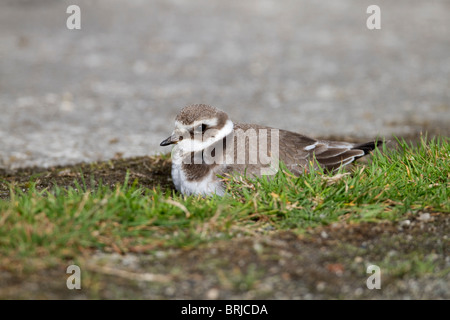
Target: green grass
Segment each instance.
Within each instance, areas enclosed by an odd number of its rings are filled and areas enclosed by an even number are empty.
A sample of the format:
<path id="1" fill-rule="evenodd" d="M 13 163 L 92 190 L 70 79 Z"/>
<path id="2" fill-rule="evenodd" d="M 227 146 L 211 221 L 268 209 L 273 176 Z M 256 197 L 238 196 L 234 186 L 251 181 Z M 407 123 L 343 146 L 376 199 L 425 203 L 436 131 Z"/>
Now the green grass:
<path id="1" fill-rule="evenodd" d="M 281 169 L 273 179 L 244 180 L 240 178 L 227 178 L 228 195 L 222 198 L 215 196 L 206 198 L 198 197 L 141 188 L 137 182 L 130 185 L 126 181 L 114 188 L 101 185 L 94 190 L 88 190 L 84 184 L 68 189 L 58 185 L 49 190 L 38 191 L 32 181 L 28 190 L 24 191 L 11 185 L 11 196 L 9 200 L 0 200 L 0 268 L 22 272 L 52 266 L 87 255 L 98 249 L 107 252 L 150 252 L 166 247 L 191 247 L 207 241 L 230 238 L 239 234 L 250 235 L 288 229 L 301 233 L 308 228 L 345 219 L 355 221 L 367 220 L 398 219 L 407 214 L 421 212 L 450 212 L 449 192 L 450 164 L 450 144 L 447 138 L 439 138 L 414 146 L 399 140 L 400 146 L 397 150 L 377 150 L 369 164 L 357 164 L 351 172 L 332 174 L 314 171 L 298 178 Z M 428 267 L 417 264 L 414 268 Z"/>

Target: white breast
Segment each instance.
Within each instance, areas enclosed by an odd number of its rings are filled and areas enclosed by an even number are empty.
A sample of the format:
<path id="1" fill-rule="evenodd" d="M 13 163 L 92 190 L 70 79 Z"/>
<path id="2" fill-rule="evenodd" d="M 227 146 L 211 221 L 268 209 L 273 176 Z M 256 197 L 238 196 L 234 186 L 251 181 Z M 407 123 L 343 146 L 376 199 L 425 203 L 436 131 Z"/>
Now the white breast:
<path id="1" fill-rule="evenodd" d="M 202 179 L 198 181 L 188 181 L 182 169 L 182 164 L 176 162 L 172 162 L 172 178 L 175 186 L 177 190 L 183 194 L 188 195 L 200 194 L 203 195 L 209 195 L 216 194 L 222 196 L 224 195 L 224 189 L 222 181 L 216 177 L 214 170 L 212 170 L 207 176 Z"/>

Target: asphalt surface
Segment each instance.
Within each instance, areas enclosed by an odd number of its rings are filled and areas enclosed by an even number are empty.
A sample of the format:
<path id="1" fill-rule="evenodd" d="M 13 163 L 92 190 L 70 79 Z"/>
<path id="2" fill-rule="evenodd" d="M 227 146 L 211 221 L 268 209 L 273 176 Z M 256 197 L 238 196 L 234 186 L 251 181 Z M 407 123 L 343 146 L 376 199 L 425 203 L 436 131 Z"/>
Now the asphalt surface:
<path id="1" fill-rule="evenodd" d="M 172 131 L 174 117 L 180 108 L 190 103 L 208 103 L 227 111 L 234 120 L 259 123 L 300 132 L 315 137 L 349 137 L 362 140 L 378 136 L 409 135 L 425 128 L 447 128 L 450 121 L 450 2 L 446 0 L 434 1 L 376 1 L 344 0 L 336 2 L 255 0 L 240 1 L 176 0 L 129 0 L 68 1 L 54 0 L 3 0 L 0 4 L 0 167 L 47 166 L 108 159 L 118 155 L 126 157 L 168 152 L 158 144 Z M 81 30 L 68 30 L 66 9 L 71 3 L 81 7 Z M 367 6 L 377 4 L 381 9 L 381 30 L 367 30 Z"/>

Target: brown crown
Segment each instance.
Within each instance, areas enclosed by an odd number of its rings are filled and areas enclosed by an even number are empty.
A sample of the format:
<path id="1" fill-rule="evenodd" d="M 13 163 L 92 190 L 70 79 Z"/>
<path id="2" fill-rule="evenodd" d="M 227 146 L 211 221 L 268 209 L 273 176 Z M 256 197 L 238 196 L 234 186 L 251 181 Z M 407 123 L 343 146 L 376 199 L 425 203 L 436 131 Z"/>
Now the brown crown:
<path id="1" fill-rule="evenodd" d="M 175 120 L 180 122 L 185 125 L 191 124 L 195 121 L 200 121 L 198 120 L 217 118 L 218 120 L 218 126 L 225 123 L 228 117 L 226 113 L 216 108 L 209 105 L 203 104 L 194 104 L 185 107 L 180 111 Z"/>

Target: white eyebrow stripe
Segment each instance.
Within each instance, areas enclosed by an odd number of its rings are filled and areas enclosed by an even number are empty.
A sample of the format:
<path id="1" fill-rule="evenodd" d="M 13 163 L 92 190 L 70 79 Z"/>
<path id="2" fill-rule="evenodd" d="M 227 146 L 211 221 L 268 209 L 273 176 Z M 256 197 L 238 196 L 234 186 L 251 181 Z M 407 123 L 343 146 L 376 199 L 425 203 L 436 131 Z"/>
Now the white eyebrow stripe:
<path id="1" fill-rule="evenodd" d="M 186 125 L 178 121 L 175 121 L 175 126 L 176 128 L 185 130 L 189 131 L 194 128 L 198 125 L 203 124 L 207 124 L 205 125 L 213 127 L 216 126 L 218 124 L 218 120 L 217 118 L 214 118 L 210 119 L 205 119 L 196 121 L 192 124 L 190 125 Z"/>
<path id="2" fill-rule="evenodd" d="M 217 118 L 213 118 L 211 119 L 206 119 L 195 122 L 194 121 L 194 125 L 195 123 L 200 124 L 206 124 L 208 126 L 216 126 L 218 124 L 218 120 Z"/>

